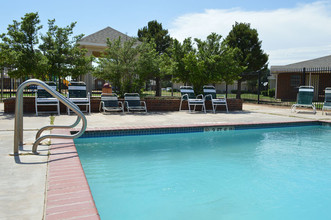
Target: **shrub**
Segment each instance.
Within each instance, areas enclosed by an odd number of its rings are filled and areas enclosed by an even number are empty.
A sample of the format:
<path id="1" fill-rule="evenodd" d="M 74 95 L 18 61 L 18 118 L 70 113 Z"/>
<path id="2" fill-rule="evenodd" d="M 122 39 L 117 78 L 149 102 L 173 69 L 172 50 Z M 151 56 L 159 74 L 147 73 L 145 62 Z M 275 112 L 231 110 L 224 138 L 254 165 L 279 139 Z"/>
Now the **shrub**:
<path id="1" fill-rule="evenodd" d="M 261 90 L 261 95 L 266 96 L 268 96 L 268 90 L 263 90 L 262 92 Z"/>
<path id="2" fill-rule="evenodd" d="M 275 97 L 275 89 L 269 89 L 268 92 L 268 96 L 271 97 Z"/>

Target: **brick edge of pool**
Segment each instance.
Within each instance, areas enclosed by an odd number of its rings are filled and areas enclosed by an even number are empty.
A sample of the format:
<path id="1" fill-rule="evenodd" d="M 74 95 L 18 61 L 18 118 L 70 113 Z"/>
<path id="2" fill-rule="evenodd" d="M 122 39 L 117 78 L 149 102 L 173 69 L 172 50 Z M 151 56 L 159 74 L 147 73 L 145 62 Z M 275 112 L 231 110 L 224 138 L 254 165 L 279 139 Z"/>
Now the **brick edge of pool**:
<path id="1" fill-rule="evenodd" d="M 75 146 L 73 140 L 67 139 L 52 139 L 48 164 L 46 199 L 46 205 L 45 218 L 46 220 L 75 218 L 80 219 L 100 219 L 87 181 Z M 59 133 L 68 135 L 70 134 L 68 130 L 57 130 L 53 133 L 59 134 Z"/>

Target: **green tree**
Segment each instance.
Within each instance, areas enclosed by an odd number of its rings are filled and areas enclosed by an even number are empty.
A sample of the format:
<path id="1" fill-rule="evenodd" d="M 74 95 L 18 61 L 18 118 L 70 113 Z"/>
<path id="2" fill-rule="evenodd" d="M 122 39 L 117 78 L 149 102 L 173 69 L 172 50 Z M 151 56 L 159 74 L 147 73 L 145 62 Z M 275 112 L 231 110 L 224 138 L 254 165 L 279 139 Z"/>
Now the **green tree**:
<path id="1" fill-rule="evenodd" d="M 160 55 L 166 53 L 167 48 L 171 45 L 171 39 L 169 35 L 168 34 L 168 30 L 163 29 L 162 24 L 157 22 L 155 19 L 154 21 L 152 21 L 148 22 L 148 25 L 138 30 L 138 40 L 142 41 L 153 42 L 155 43 L 155 49 Z M 151 79 L 154 79 L 156 83 L 156 96 L 161 96 L 161 82 L 163 75 L 162 76 L 162 71 L 157 71 L 150 74 L 152 75 Z"/>
<path id="2" fill-rule="evenodd" d="M 0 35 L 2 42 L 0 45 L 0 52 L 4 58 L 1 64 L 9 67 L 8 72 L 10 76 L 15 78 L 30 77 L 44 79 L 48 76 L 43 72 L 45 68 L 46 63 L 41 52 L 36 48 L 39 42 L 38 35 L 39 30 L 43 27 L 39 24 L 40 22 L 38 13 L 28 13 L 23 17 L 22 17 L 20 22 L 14 20 L 12 25 L 8 25 L 7 31 L 8 30 L 6 34 L 4 33 Z"/>
<path id="3" fill-rule="evenodd" d="M 205 84 L 216 79 L 218 79 L 220 75 L 219 76 L 220 69 L 219 69 L 221 61 L 221 40 L 222 36 L 215 33 L 210 33 L 212 34 L 208 35 L 206 40 L 204 41 L 201 40 L 196 38 L 195 41 L 197 45 L 198 51 L 197 55 L 199 60 L 204 61 L 204 67 L 203 71 L 204 71 Z"/>
<path id="4" fill-rule="evenodd" d="M 241 73 L 246 69 L 246 67 L 240 66 L 239 60 L 235 59 L 240 55 L 241 51 L 237 48 L 230 48 L 224 40 L 222 43 L 222 51 L 221 58 L 222 62 L 220 64 L 220 68 L 219 77 L 220 75 L 219 82 L 225 81 L 226 85 L 226 95 L 227 93 L 227 86 L 233 84 L 235 80 L 239 80 L 240 78 Z"/>
<path id="5" fill-rule="evenodd" d="M 156 50 L 154 41 L 149 42 L 144 42 L 138 46 L 139 54 L 137 61 L 137 67 L 136 71 L 141 81 L 146 81 L 152 78 L 156 75 L 161 75 L 161 71 L 160 67 L 162 58 Z"/>
<path id="6" fill-rule="evenodd" d="M 47 74 L 52 77 L 57 77 L 59 81 L 59 86 L 62 79 L 68 76 L 72 76 L 74 78 L 87 73 L 92 70 L 92 65 L 93 56 L 86 56 L 87 51 L 78 47 L 78 42 L 84 36 L 82 35 L 75 36 L 70 39 L 70 37 L 73 33 L 73 30 L 76 24 L 76 21 L 67 26 L 63 28 L 55 25 L 55 19 L 48 21 L 48 32 L 44 35 L 40 36 L 43 42 L 39 47 L 42 52 L 47 59 Z"/>
<path id="7" fill-rule="evenodd" d="M 189 73 L 189 84 L 192 84 L 196 92 L 200 94 L 202 90 L 203 85 L 207 84 L 209 82 L 209 78 L 208 77 L 205 73 L 205 61 L 198 58 L 198 55 L 193 51 L 192 51 L 187 54 L 185 54 L 183 60 L 185 67 L 185 68 Z"/>
<path id="8" fill-rule="evenodd" d="M 138 55 L 137 40 L 133 38 L 122 42 L 120 36 L 118 39 L 111 41 L 108 38 L 107 43 L 108 48 L 107 48 L 102 56 L 98 61 L 98 66 L 93 73 L 96 77 L 111 81 L 116 92 L 122 95 L 126 92 L 140 92 L 142 85 L 141 81 L 138 74 L 136 72 Z"/>
<path id="9" fill-rule="evenodd" d="M 12 50 L 10 50 L 9 45 L 2 42 L 0 42 L 0 67 L 2 72 L 2 68 L 7 67 L 7 68 L 11 68 L 11 66 L 13 58 L 14 55 Z"/>
<path id="10" fill-rule="evenodd" d="M 203 85 L 219 83 L 223 81 L 227 83 L 231 83 L 238 78 L 238 74 L 244 70 L 235 58 L 238 56 L 239 50 L 228 47 L 225 43 L 220 40 L 223 38 L 215 33 L 209 35 L 205 41 L 198 39 L 194 40 L 197 45 L 197 49 L 194 48 L 190 38 L 185 39 L 182 45 L 175 39 L 171 52 L 173 64 L 173 72 L 178 81 L 193 85 L 197 93 L 202 93 Z"/>
<path id="11" fill-rule="evenodd" d="M 178 40 L 174 39 L 172 46 L 170 50 L 171 64 L 171 71 L 173 75 L 175 81 L 179 82 L 183 82 L 186 84 L 190 83 L 190 71 L 185 67 L 184 58 L 185 54 L 194 53 L 195 53 L 195 49 L 193 48 L 193 44 L 191 38 L 187 38 L 182 42 L 184 43 L 180 43 Z"/>
<path id="12" fill-rule="evenodd" d="M 237 98 L 240 99 L 241 93 L 241 83 L 246 80 L 252 78 L 252 73 L 263 70 L 263 69 L 267 68 L 268 56 L 261 48 L 262 43 L 259 39 L 257 30 L 250 27 L 250 24 L 244 23 L 240 23 L 236 22 L 226 39 L 228 46 L 234 48 L 238 48 L 241 52 L 241 56 L 236 57 L 240 63 L 240 65 L 246 69 L 241 73 L 241 77 L 238 80 L 238 87 Z M 255 73 L 255 78 L 257 75 Z"/>

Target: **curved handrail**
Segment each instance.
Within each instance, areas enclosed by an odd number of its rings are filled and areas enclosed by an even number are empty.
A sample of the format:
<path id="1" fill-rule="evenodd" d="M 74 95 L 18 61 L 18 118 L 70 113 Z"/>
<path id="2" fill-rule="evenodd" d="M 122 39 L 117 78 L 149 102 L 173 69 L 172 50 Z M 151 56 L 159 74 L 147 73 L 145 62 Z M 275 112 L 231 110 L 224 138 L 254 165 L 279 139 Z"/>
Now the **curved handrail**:
<path id="1" fill-rule="evenodd" d="M 52 125 L 50 126 L 46 126 L 42 128 L 37 132 L 36 139 L 33 145 L 32 150 L 32 154 L 37 154 L 37 147 L 40 142 L 45 139 L 50 138 L 57 138 L 72 139 L 77 138 L 82 135 L 85 131 L 87 126 L 87 121 L 84 115 L 77 106 L 73 102 L 66 98 L 56 91 L 52 89 L 47 84 L 40 80 L 36 79 L 31 79 L 24 82 L 18 87 L 16 96 L 15 111 L 15 119 L 14 142 L 14 155 L 19 155 L 19 147 L 23 145 L 23 89 L 27 86 L 34 84 L 42 87 L 48 92 L 55 97 L 66 106 L 70 109 L 77 114 L 77 120 L 72 125 L 66 126 L 56 126 Z M 82 120 L 82 129 L 77 133 L 73 135 L 55 135 L 57 134 L 45 135 L 40 137 L 41 133 L 45 130 L 53 128 L 70 128 L 74 127 L 79 124 L 80 120 Z"/>
<path id="2" fill-rule="evenodd" d="M 50 130 L 54 128 L 72 128 L 79 124 L 80 120 L 81 120 L 80 117 L 77 117 L 76 122 L 71 125 L 67 126 L 63 126 L 51 125 L 45 126 L 39 129 L 36 135 L 36 138 L 34 139 L 38 139 L 41 135 L 42 132 L 46 130 Z"/>

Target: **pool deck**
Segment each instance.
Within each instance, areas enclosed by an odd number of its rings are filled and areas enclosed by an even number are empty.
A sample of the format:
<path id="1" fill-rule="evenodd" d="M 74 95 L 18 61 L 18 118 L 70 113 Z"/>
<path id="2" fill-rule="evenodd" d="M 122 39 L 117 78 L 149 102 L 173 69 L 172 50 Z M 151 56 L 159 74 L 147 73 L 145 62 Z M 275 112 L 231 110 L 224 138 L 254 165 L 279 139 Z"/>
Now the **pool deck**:
<path id="1" fill-rule="evenodd" d="M 51 190 L 49 183 L 54 176 L 62 175 L 60 171 L 69 173 L 72 172 L 70 176 L 83 172 L 81 168 L 71 164 L 59 158 L 65 152 L 67 157 L 74 158 L 79 165 L 80 164 L 72 143 L 61 140 L 52 140 L 52 149 L 48 146 L 46 142 L 38 147 L 39 155 L 23 155 L 18 157 L 8 156 L 13 150 L 14 128 L 14 114 L 4 114 L 3 103 L 0 103 L 0 177 L 0 185 L 1 189 L 0 194 L 0 219 L 43 219 L 45 215 L 47 219 L 64 219 L 75 218 L 74 212 L 66 215 L 63 211 L 59 211 L 63 204 L 60 199 L 55 200 L 46 210 L 44 205 L 46 200 L 46 192 L 48 197 L 52 196 L 56 198 L 58 194 L 52 194 Z M 321 111 L 317 111 L 315 115 L 309 112 L 290 113 L 290 107 L 283 107 L 263 105 L 249 104 L 244 103 L 242 111 L 212 114 L 194 113 L 190 114 L 186 111 L 178 112 L 156 112 L 144 114 L 142 113 L 119 114 L 121 113 L 109 114 L 94 113 L 86 116 L 88 122 L 87 129 L 91 130 L 132 128 L 130 129 L 141 128 L 190 126 L 245 124 L 280 123 L 306 121 L 324 121 L 331 122 L 331 115 L 322 115 Z M 27 115 L 24 115 L 24 141 L 25 145 L 21 151 L 31 151 L 32 144 L 36 133 L 39 128 L 50 124 L 50 117 L 46 115 L 37 117 L 34 115 Z M 74 197 L 70 202 L 81 205 L 75 213 L 79 213 L 79 219 L 96 219 L 96 211 L 91 203 L 82 201 L 91 201 L 90 197 L 85 195 L 84 197 Z M 70 125 L 76 120 L 75 116 L 62 115 L 55 117 L 54 125 Z M 89 189 L 82 185 L 77 194 L 81 192 L 89 192 Z M 86 178 L 78 177 L 80 182 L 86 182 Z M 61 193 L 68 194 L 75 194 L 69 190 Z M 57 168 L 51 168 L 52 164 L 57 165 Z M 54 190 L 60 191 L 55 185 Z M 70 204 L 64 206 L 70 209 Z"/>

